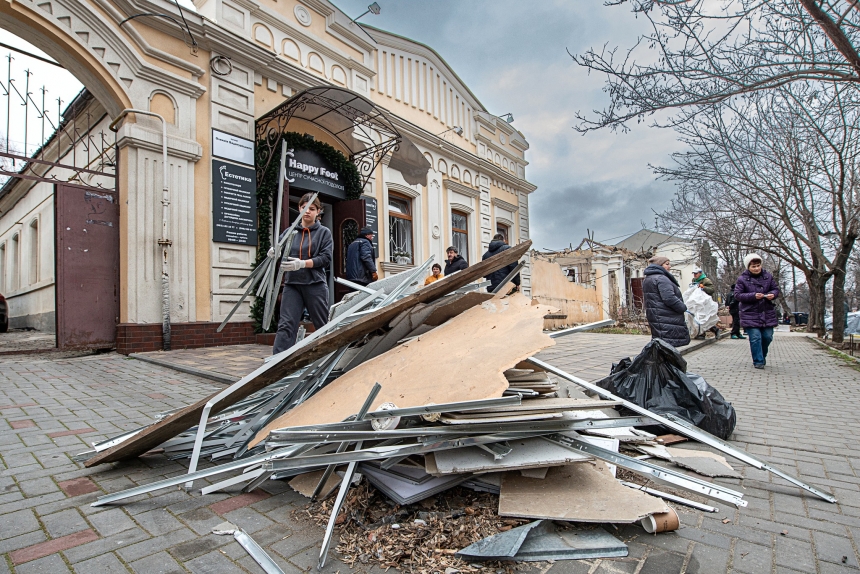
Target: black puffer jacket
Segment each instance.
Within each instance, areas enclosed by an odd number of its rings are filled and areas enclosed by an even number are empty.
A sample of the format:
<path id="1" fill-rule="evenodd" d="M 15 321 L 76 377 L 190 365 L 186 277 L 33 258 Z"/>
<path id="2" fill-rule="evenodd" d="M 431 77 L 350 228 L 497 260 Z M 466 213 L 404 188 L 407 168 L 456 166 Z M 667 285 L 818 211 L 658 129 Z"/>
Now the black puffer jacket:
<path id="1" fill-rule="evenodd" d="M 511 272 L 517 267 L 517 261 L 502 268 L 484 277 L 492 283 L 488 288 L 488 292 L 492 292 L 505 278 Z M 482 260 L 485 260 L 511 248 L 504 241 L 494 240 L 489 245 L 488 251 L 483 255 Z M 511 281 L 518 286 L 520 285 L 520 276 L 518 273 Z"/>
<path id="2" fill-rule="evenodd" d="M 444 271 L 444 275 L 446 276 L 456 272 L 464 270 L 468 267 L 468 263 L 466 261 L 462 256 L 458 254 L 450 261 L 446 261 Z"/>
<path id="3" fill-rule="evenodd" d="M 675 277 L 661 266 L 654 264 L 648 266 L 644 272 L 643 288 L 646 314 L 653 338 L 659 338 L 676 348 L 690 343 L 689 331 L 685 319 L 686 306 L 683 300 L 679 285 Z"/>

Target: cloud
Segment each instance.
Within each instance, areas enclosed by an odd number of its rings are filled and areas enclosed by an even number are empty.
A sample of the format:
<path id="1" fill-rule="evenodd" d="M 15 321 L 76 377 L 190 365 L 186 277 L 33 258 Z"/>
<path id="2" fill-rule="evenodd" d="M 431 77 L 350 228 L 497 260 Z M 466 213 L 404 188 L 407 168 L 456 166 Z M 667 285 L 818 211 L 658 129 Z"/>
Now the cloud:
<path id="1" fill-rule="evenodd" d="M 531 235 L 536 247 L 557 250 L 567 247 L 572 243 L 575 248 L 586 235 L 588 229 L 594 231 L 596 240 L 613 244 L 634 233 L 644 226 L 654 228 L 654 211 L 660 212 L 669 206 L 673 193 L 673 187 L 666 182 L 654 181 L 634 186 L 628 185 L 622 180 L 591 182 L 559 188 L 545 188 L 530 196 L 530 219 Z"/>

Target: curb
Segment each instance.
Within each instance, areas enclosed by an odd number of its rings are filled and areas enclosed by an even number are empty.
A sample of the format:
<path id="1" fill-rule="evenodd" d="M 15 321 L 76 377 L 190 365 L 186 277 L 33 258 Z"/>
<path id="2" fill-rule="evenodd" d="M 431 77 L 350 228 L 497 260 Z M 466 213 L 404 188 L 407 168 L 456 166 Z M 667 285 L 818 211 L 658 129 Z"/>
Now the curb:
<path id="1" fill-rule="evenodd" d="M 706 339 L 702 342 L 694 346 L 685 348 L 685 349 L 679 351 L 679 354 L 683 356 L 693 352 L 699 349 L 716 343 L 720 339 L 724 338 L 722 334 L 714 338 L 710 339 Z"/>
<path id="2" fill-rule="evenodd" d="M 230 385 L 237 381 L 237 378 L 222 374 L 177 364 L 164 360 L 133 353 L 128 355 L 131 358 L 171 369 L 180 372 L 193 375 L 220 383 Z"/>
<path id="3" fill-rule="evenodd" d="M 826 350 L 834 352 L 842 358 L 858 363 L 860 363 L 860 358 L 854 357 L 832 347 L 821 341 L 815 336 L 808 336 L 807 339 L 813 342 L 821 347 Z"/>

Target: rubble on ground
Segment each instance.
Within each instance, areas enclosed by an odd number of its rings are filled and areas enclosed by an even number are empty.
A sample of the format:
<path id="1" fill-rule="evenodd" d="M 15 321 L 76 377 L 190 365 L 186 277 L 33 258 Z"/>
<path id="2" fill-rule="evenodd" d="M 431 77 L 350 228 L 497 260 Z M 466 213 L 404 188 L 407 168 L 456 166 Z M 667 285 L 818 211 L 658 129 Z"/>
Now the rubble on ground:
<path id="1" fill-rule="evenodd" d="M 412 571 L 475 571 L 479 567 L 458 554 L 462 549 L 471 561 L 488 555 L 499 570 L 516 568 L 504 560 L 623 556 L 627 547 L 592 529 L 603 523 L 640 523 L 651 531 L 677 527 L 676 504 L 716 512 L 706 501 L 744 506 L 743 493 L 683 471 L 681 466 L 727 476 L 735 472 L 719 455 L 667 446 L 690 438 L 754 467 L 767 470 L 828 501 L 833 498 L 697 428 L 674 413 L 658 414 L 535 358 L 559 336 L 573 336 L 588 326 L 547 335 L 541 327 L 549 309 L 518 294 L 486 293 L 481 278 L 518 260 L 529 249 L 527 242 L 423 288 L 423 277 L 432 260 L 413 270 L 373 283 L 333 308 L 329 324 L 271 359 L 235 384 L 194 405 L 161 415 L 153 424 L 94 445 L 94 451 L 79 455 L 88 467 L 157 450 L 172 459 L 190 459 L 189 473 L 104 496 L 92 504 L 100 506 L 206 479 L 201 493 L 251 491 L 270 480 L 284 480 L 312 501 L 294 517 L 327 526 L 318 561 L 323 567 L 337 530 L 336 550 L 349 566 L 368 563 Z M 562 550 L 574 528 L 582 529 L 581 548 Z M 486 540 L 491 536 L 521 528 L 514 535 Z M 213 464 L 201 470 L 197 463 L 208 459 Z"/>

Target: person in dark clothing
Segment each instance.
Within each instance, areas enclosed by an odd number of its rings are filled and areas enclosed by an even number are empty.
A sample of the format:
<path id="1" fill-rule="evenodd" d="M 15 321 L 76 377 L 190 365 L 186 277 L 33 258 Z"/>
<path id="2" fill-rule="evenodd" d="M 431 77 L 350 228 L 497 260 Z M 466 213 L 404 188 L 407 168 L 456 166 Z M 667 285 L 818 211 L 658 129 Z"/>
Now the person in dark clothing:
<path id="1" fill-rule="evenodd" d="M 754 367 L 762 370 L 766 365 L 766 360 L 769 346 L 772 341 L 774 328 L 778 325 L 778 318 L 775 305 L 773 301 L 780 293 L 778 285 L 772 275 L 762 268 L 762 259 L 758 254 L 752 253 L 744 257 L 744 263 L 747 268 L 736 281 L 734 292 L 734 297 L 739 301 L 739 311 L 741 323 L 747 333 Z"/>
<path id="2" fill-rule="evenodd" d="M 734 297 L 734 291 L 736 284 L 733 283 L 727 296 L 726 297 L 726 306 L 728 307 L 732 320 L 731 339 L 746 339 L 746 337 L 741 334 L 741 325 L 739 311 L 739 302 Z"/>
<path id="3" fill-rule="evenodd" d="M 326 269 L 331 265 L 333 248 L 332 233 L 317 220 L 322 211 L 319 199 L 315 199 L 302 217 L 300 232 L 293 240 L 289 253 L 281 262 L 281 267 L 285 272 L 277 334 L 273 348 L 273 354 L 277 354 L 290 348 L 296 343 L 297 331 L 305 308 L 315 328 L 319 329 L 328 322 L 329 306 L 329 299 Z M 310 201 L 312 194 L 304 194 L 299 203 L 300 211 Z"/>
<path id="4" fill-rule="evenodd" d="M 671 267 L 669 259 L 665 257 L 655 256 L 649 260 L 650 265 L 644 271 L 643 291 L 646 316 L 651 330 L 652 338 L 658 338 L 675 347 L 680 347 L 690 343 L 689 329 L 686 322 L 685 315 L 687 308 L 683 300 L 678 281 L 669 271 Z"/>
<path id="5" fill-rule="evenodd" d="M 487 289 L 488 293 L 494 291 L 503 280 L 517 267 L 518 263 L 514 262 L 509 265 L 497 270 L 489 275 L 484 277 L 492 283 Z M 487 252 L 483 254 L 482 261 L 510 249 L 502 234 L 496 234 L 490 243 Z M 520 276 L 519 273 L 511 280 L 518 290 L 520 285 Z"/>
<path id="6" fill-rule="evenodd" d="M 447 260 L 445 265 L 444 274 L 446 276 L 455 272 L 465 270 L 468 266 L 468 264 L 462 256 L 458 254 L 458 250 L 454 246 L 450 246 L 446 251 L 447 256 Z"/>
<path id="7" fill-rule="evenodd" d="M 359 235 L 349 246 L 347 250 L 346 271 L 346 279 L 357 284 L 365 286 L 374 281 L 378 280 L 377 270 L 375 261 L 376 256 L 372 241 L 374 236 L 373 230 L 367 227 L 360 229 Z"/>

